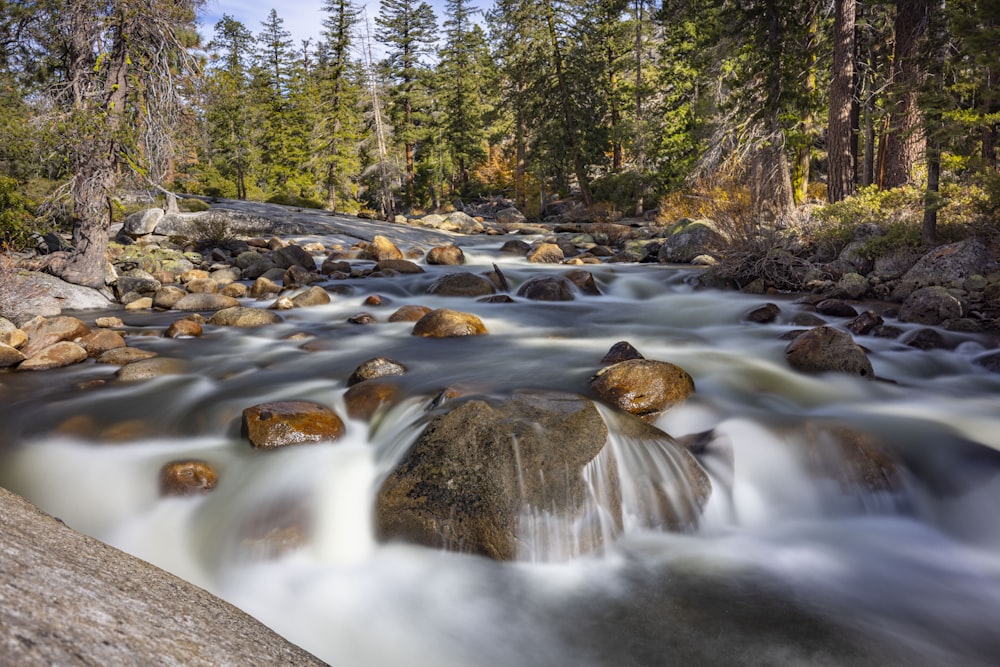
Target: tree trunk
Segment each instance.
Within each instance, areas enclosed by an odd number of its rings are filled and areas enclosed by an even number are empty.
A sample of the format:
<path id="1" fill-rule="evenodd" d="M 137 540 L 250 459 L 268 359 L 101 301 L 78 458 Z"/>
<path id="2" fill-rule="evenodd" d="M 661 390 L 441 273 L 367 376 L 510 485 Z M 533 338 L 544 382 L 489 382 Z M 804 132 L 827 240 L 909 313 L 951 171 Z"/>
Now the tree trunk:
<path id="1" fill-rule="evenodd" d="M 927 0 L 900 0 L 897 5 L 891 84 L 891 98 L 889 127 L 885 139 L 885 157 L 881 172 L 880 188 L 888 189 L 913 183 L 913 168 L 923 157 L 926 141 L 922 125 L 922 115 L 917 102 L 917 97 L 922 75 L 919 48 L 927 30 Z"/>
<path id="2" fill-rule="evenodd" d="M 519 104 L 516 114 L 515 129 L 515 138 L 514 199 L 519 210 L 524 210 L 527 204 L 526 181 L 526 161 L 527 157 L 526 140 L 527 131 L 524 113 Z"/>
<path id="3" fill-rule="evenodd" d="M 794 208 L 793 191 L 788 161 L 783 144 L 767 141 L 756 150 L 751 163 L 751 196 L 755 214 L 768 217 L 772 220 L 779 220 Z"/>
<path id="4" fill-rule="evenodd" d="M 940 206 L 939 199 L 939 184 L 941 168 L 941 154 L 944 141 L 943 132 L 943 102 L 932 99 L 938 96 L 933 93 L 925 115 L 925 132 L 927 139 L 927 186 L 924 199 L 924 214 L 922 224 L 922 242 L 928 246 L 936 243 L 937 212 Z M 929 43 L 928 74 L 932 81 L 941 82 L 946 56 L 946 21 L 944 0 L 937 0 L 927 6 L 928 37 Z"/>
<path id="5" fill-rule="evenodd" d="M 831 78 L 827 152 L 828 156 L 828 201 L 834 203 L 854 194 L 855 174 L 855 162 L 852 147 L 855 141 L 853 117 L 854 103 L 854 64 L 855 50 L 854 45 L 856 0 L 835 0 L 834 49 L 832 79 Z"/>

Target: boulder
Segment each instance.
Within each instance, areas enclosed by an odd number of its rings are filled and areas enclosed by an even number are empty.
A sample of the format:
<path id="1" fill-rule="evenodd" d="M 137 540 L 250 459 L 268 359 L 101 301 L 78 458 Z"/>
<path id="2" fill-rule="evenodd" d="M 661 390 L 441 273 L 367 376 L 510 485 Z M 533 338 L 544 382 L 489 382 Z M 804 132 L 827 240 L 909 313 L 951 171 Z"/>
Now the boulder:
<path id="1" fill-rule="evenodd" d="M 279 284 L 265 277 L 262 276 L 255 279 L 249 290 L 249 296 L 257 299 L 261 299 L 280 292 L 282 288 Z"/>
<path id="2" fill-rule="evenodd" d="M 390 472 L 378 491 L 375 509 L 376 536 L 382 541 L 403 540 L 427 546 L 484 555 L 498 560 L 513 560 L 518 554 L 518 543 L 529 537 L 521 531 L 522 515 L 529 507 L 571 519 L 585 520 L 593 510 L 583 469 L 602 452 L 609 432 L 593 403 L 577 395 L 525 391 L 500 400 L 470 400 L 447 403 L 445 410 L 435 415 L 394 470 Z M 620 506 L 612 506 L 613 523 L 621 524 Z M 582 545 L 585 551 L 600 545 L 590 543 Z"/>
<path id="3" fill-rule="evenodd" d="M 245 409 L 242 414 L 242 433 L 254 447 L 267 449 L 296 444 L 337 440 L 343 435 L 344 425 L 340 417 L 331 409 L 321 404 L 304 401 L 286 401 L 259 404 Z"/>
<path id="4" fill-rule="evenodd" d="M 403 390 L 399 383 L 387 377 L 367 380 L 351 386 L 344 394 L 344 401 L 348 416 L 353 419 L 368 421 L 383 407 L 389 407 L 398 403 L 405 397 Z"/>
<path id="5" fill-rule="evenodd" d="M 725 244 L 725 239 L 712 221 L 708 220 L 682 220 L 674 225 L 668 230 L 669 236 L 663 240 L 656 259 L 661 263 L 690 263 L 694 258 L 704 254 L 709 254 Z"/>
<path id="6" fill-rule="evenodd" d="M 97 359 L 98 363 L 122 366 L 146 359 L 151 359 L 157 357 L 157 353 L 132 347 L 124 347 L 110 350 L 100 355 Z"/>
<path id="7" fill-rule="evenodd" d="M 16 348 L 20 348 L 27 342 L 28 338 L 27 334 L 6 318 L 0 317 L 0 343 Z"/>
<path id="8" fill-rule="evenodd" d="M 883 318 L 876 312 L 872 310 L 866 310 L 845 326 L 849 331 L 855 335 L 866 335 L 870 333 L 877 327 L 881 326 L 884 322 Z"/>
<path id="9" fill-rule="evenodd" d="M 961 287 L 968 277 L 976 274 L 987 275 L 995 265 L 986 246 L 979 239 L 969 239 L 936 248 L 926 253 L 903 275 L 893 292 L 892 296 L 895 301 L 904 301 L 912 292 L 927 286 Z"/>
<path id="10" fill-rule="evenodd" d="M 297 307 L 312 307 L 331 303 L 331 298 L 328 292 L 320 286 L 313 286 L 291 297 L 293 304 Z"/>
<path id="11" fill-rule="evenodd" d="M 187 295 L 187 291 L 179 287 L 168 285 L 162 287 L 155 292 L 152 302 L 153 307 L 170 310 L 174 308 L 179 301 Z"/>
<path id="12" fill-rule="evenodd" d="M 465 264 L 465 258 L 464 253 L 461 248 L 455 245 L 448 245 L 446 246 L 438 246 L 433 248 L 427 253 L 426 262 L 431 265 L 448 265 L 453 266 Z"/>
<path id="13" fill-rule="evenodd" d="M 408 304 L 400 307 L 388 317 L 388 322 L 414 322 L 418 321 L 425 315 L 432 310 L 425 306 L 416 305 L 412 304 Z"/>
<path id="14" fill-rule="evenodd" d="M 856 317 L 858 314 L 857 310 L 847 302 L 840 299 L 831 298 L 822 300 L 815 305 L 816 311 L 822 314 L 834 317 Z"/>
<path id="15" fill-rule="evenodd" d="M 214 279 L 208 278 L 200 278 L 189 281 L 186 285 L 187 291 L 191 293 L 208 293 L 213 294 L 219 292 L 219 285 Z"/>
<path id="16" fill-rule="evenodd" d="M 437 309 L 429 312 L 416 322 L 411 335 L 434 338 L 455 337 L 478 335 L 484 335 L 488 333 L 481 319 L 477 315 L 446 309 Z"/>
<path id="17" fill-rule="evenodd" d="M 566 258 L 562 248 L 558 245 L 553 243 L 541 243 L 529 250 L 526 256 L 529 262 L 534 263 L 560 263 Z"/>
<path id="18" fill-rule="evenodd" d="M 310 271 L 316 271 L 316 259 L 300 246 L 296 244 L 290 244 L 273 251 L 271 255 L 272 260 L 277 267 L 287 269 L 293 266 L 298 266 L 306 269 Z"/>
<path id="19" fill-rule="evenodd" d="M 644 359 L 644 356 L 630 343 L 626 341 L 619 341 L 613 345 L 600 361 L 601 364 L 616 364 L 624 361 L 636 359 Z"/>
<path id="20" fill-rule="evenodd" d="M 224 285 L 219 293 L 225 296 L 239 299 L 244 298 L 248 295 L 249 289 L 245 284 L 236 282 L 231 282 Z"/>
<path id="21" fill-rule="evenodd" d="M 496 212 L 495 217 L 497 223 L 505 225 L 512 225 L 523 224 L 527 222 L 527 218 L 515 207 L 507 207 Z"/>
<path id="22" fill-rule="evenodd" d="M 164 336 L 168 338 L 195 337 L 201 336 L 203 332 L 203 328 L 199 322 L 190 318 L 181 318 L 171 323 L 165 331 Z"/>
<path id="23" fill-rule="evenodd" d="M 440 296 L 474 297 L 495 294 L 497 289 L 490 280 L 477 274 L 465 272 L 463 273 L 451 273 L 440 276 L 427 288 L 427 293 Z"/>
<path id="24" fill-rule="evenodd" d="M 89 357 L 96 358 L 109 350 L 121 348 L 127 346 L 124 337 L 118 332 L 106 329 L 101 329 L 91 332 L 80 338 L 78 342 L 86 351 Z"/>
<path id="25" fill-rule="evenodd" d="M 404 260 L 403 254 L 395 244 L 387 238 L 377 234 L 362 253 L 362 258 L 381 262 L 385 260 Z"/>
<path id="26" fill-rule="evenodd" d="M 354 371 L 347 381 L 347 386 L 351 386 L 371 379 L 388 376 L 398 376 L 406 373 L 407 369 L 402 363 L 385 357 L 376 357 L 362 362 Z"/>
<path id="27" fill-rule="evenodd" d="M 0 342 L 0 369 L 7 368 L 18 365 L 26 359 L 25 355 L 17 349 L 5 343 Z"/>
<path id="28" fill-rule="evenodd" d="M 37 339 L 52 337 L 58 341 L 72 341 L 90 333 L 90 328 L 80 319 L 68 316 L 57 316 L 46 318 L 37 318 L 25 324 L 22 328 L 29 339 L 29 345 Z"/>
<path id="29" fill-rule="evenodd" d="M 87 351 L 76 343 L 69 341 L 60 341 L 41 350 L 28 358 L 19 365 L 19 370 L 46 370 L 68 366 L 84 361 L 88 358 Z"/>
<path id="30" fill-rule="evenodd" d="M 218 482 L 218 475 L 212 465 L 205 461 L 197 460 L 170 461 L 162 466 L 160 472 L 160 495 L 165 496 L 182 496 L 205 493 L 215 488 Z"/>
<path id="31" fill-rule="evenodd" d="M 382 272 L 389 271 L 393 271 L 404 274 L 424 273 L 424 269 L 412 261 L 404 259 L 385 259 L 379 261 L 376 265 L 375 269 Z"/>
<path id="32" fill-rule="evenodd" d="M 272 311 L 256 308 L 236 306 L 221 310 L 213 314 L 208 320 L 207 324 L 218 326 L 253 327 L 275 324 L 281 322 L 282 318 Z"/>
<path id="33" fill-rule="evenodd" d="M 750 311 L 744 318 L 747 322 L 762 324 L 771 323 L 776 320 L 781 311 L 779 307 L 773 303 L 768 303 Z"/>
<path id="34" fill-rule="evenodd" d="M 590 296 L 598 296 L 602 295 L 600 290 L 592 273 L 584 270 L 573 270 L 566 273 L 564 277 L 570 281 L 581 293 Z"/>
<path id="35" fill-rule="evenodd" d="M 122 382 L 143 381 L 166 375 L 176 375 L 185 373 L 188 369 L 187 363 L 180 359 L 159 356 L 130 362 L 121 366 L 114 376 Z"/>
<path id="36" fill-rule="evenodd" d="M 574 284 L 564 276 L 558 275 L 543 275 L 532 276 L 520 286 L 516 294 L 518 296 L 532 300 L 551 301 L 570 301 L 575 299 L 574 292 Z"/>
<path id="37" fill-rule="evenodd" d="M 526 256 L 531 249 L 531 245 L 524 241 L 515 239 L 515 240 L 506 241 L 500 248 L 500 252 L 522 256 Z"/>
<path id="38" fill-rule="evenodd" d="M 590 388 L 603 402 L 644 419 L 653 419 L 674 406 L 685 401 L 695 390 L 693 379 L 685 370 L 671 363 L 646 359 L 630 359 L 601 368 L 590 380 Z"/>
<path id="39" fill-rule="evenodd" d="M 189 312 L 201 312 L 216 311 L 240 306 L 237 299 L 219 294 L 202 293 L 186 294 L 174 304 L 174 310 Z"/>
<path id="40" fill-rule="evenodd" d="M 160 208 L 152 208 L 134 213 L 126 217 L 123 224 L 122 231 L 130 237 L 135 238 L 153 233 L 157 226 L 163 218 L 165 214 L 164 210 Z"/>
<path id="41" fill-rule="evenodd" d="M 6 490 L 0 488 L 0 513 L 4 518 L 4 529 L 0 533 L 0 553 L 4 553 L 4 566 L 0 572 L 0 591 L 6 592 L 0 611 L 0 642 L 3 646 L 3 662 L 12 665 L 112 665 L 181 664 L 194 666 L 263 664 L 318 667 L 325 664 L 293 645 L 245 613 L 196 586 L 143 561 L 78 532 Z"/>
<path id="42" fill-rule="evenodd" d="M 104 294 L 95 289 L 79 286 L 63 281 L 52 275 L 37 272 L 15 271 L 5 276 L 5 288 L 0 295 L 0 316 L 7 318 L 18 326 L 38 315 L 49 317 L 59 315 L 63 309 L 69 310 L 107 309 L 112 306 L 112 301 Z"/>
<path id="43" fill-rule="evenodd" d="M 962 302 L 941 286 L 930 286 L 915 290 L 904 301 L 899 312 L 899 321 L 933 325 L 938 325 L 950 319 L 961 318 L 964 310 Z"/>
<path id="44" fill-rule="evenodd" d="M 831 372 L 846 373 L 859 376 L 869 380 L 874 380 L 874 370 L 864 350 L 854 342 L 853 337 L 847 332 L 827 326 L 820 326 L 802 333 L 789 343 L 785 350 L 785 358 L 794 369 L 812 373 Z"/>

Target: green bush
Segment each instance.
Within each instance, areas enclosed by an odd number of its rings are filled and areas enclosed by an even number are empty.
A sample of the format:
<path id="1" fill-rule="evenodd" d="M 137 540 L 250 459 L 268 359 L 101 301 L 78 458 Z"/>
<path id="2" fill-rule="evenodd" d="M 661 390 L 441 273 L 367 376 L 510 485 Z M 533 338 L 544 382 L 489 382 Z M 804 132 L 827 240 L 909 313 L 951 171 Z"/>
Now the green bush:
<path id="1" fill-rule="evenodd" d="M 324 209 L 324 203 L 316 199 L 285 193 L 279 193 L 267 198 L 266 203 L 303 208 L 320 209 Z"/>
<path id="2" fill-rule="evenodd" d="M 5 175 L 0 175 L 0 245 L 16 248 L 26 248 L 34 245 L 31 235 L 36 229 L 31 203 L 20 191 L 18 180 Z"/>

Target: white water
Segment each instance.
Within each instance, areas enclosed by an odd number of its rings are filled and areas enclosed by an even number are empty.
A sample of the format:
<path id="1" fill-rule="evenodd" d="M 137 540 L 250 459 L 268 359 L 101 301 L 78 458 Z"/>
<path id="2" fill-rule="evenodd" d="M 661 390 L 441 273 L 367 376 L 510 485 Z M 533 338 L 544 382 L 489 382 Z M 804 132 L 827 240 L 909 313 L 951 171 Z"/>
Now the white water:
<path id="1" fill-rule="evenodd" d="M 992 342 L 968 337 L 956 350 L 920 352 L 886 339 L 862 338 L 881 382 L 794 373 L 782 360 L 788 324 L 748 325 L 741 318 L 764 298 L 695 290 L 684 281 L 689 272 L 664 266 L 590 266 L 604 294 L 567 303 L 488 304 L 422 294 L 441 266 L 422 276 L 348 281 L 356 290 L 326 306 L 285 312 L 286 323 L 257 331 L 214 330 L 198 341 L 135 337 L 132 344 L 192 360 L 190 373 L 136 385 L 75 389 L 79 382 L 109 376 L 114 369 L 86 365 L 44 376 L 1 375 L 3 440 L 0 482 L 73 526 L 187 578 L 241 607 L 333 665 L 656 665 L 731 664 L 986 665 L 1000 662 L 1000 519 L 1000 378 L 972 363 Z M 608 347 L 627 339 L 647 357 L 679 364 L 695 378 L 697 396 L 656 423 L 674 437 L 705 432 L 700 460 L 713 479 L 713 493 L 698 526 L 689 534 L 668 533 L 629 510 L 655 489 L 684 494 L 671 483 L 676 467 L 649 442 L 618 442 L 617 468 L 626 470 L 623 531 L 602 554 L 581 555 L 565 544 L 553 562 L 502 563 L 402 544 L 376 544 L 370 512 L 376 487 L 416 436 L 428 402 L 445 386 L 460 385 L 484 393 L 539 388 L 582 393 Z M 403 381 L 413 398 L 367 424 L 350 420 L 342 441 L 259 453 L 238 437 L 241 409 L 268 400 L 306 399 L 326 403 L 342 414 L 345 380 L 361 361 L 383 354 L 409 366 Z M 807 453 L 806 425 L 819 422 L 852 427 L 877 437 L 898 459 L 895 492 L 846 481 L 837 469 L 818 474 Z M 481 315 L 491 335 L 462 340 L 424 340 L 409 336 L 411 325 L 383 321 L 404 302 L 471 311 Z M 205 458 L 220 472 L 219 488 L 198 498 L 159 498 L 156 480 L 160 465 L 179 458 Z M 468 252 L 484 271 L 497 260 L 514 288 L 536 271 L 561 271 L 495 255 L 496 240 Z M 391 306 L 369 310 L 384 322 L 368 327 L 344 323 L 372 292 L 393 298 Z M 540 544 L 558 543 L 542 509 L 524 523 Z M 95 421 L 89 437 L 61 435 L 60 425 L 83 414 Z M 129 421 L 143 429 L 112 444 L 100 430 Z M 283 549 L 264 534 L 276 530 L 302 541 Z M 134 331 L 164 327 L 129 314 Z M 310 351 L 288 336 L 299 331 L 313 335 Z M 779 304 L 789 318 L 797 307 L 784 298 Z"/>

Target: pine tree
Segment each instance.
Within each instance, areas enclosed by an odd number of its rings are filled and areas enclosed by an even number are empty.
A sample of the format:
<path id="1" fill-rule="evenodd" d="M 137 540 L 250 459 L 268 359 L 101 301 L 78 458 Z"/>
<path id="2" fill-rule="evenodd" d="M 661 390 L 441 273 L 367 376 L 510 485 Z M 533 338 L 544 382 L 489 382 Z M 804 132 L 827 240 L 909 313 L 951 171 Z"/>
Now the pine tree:
<path id="1" fill-rule="evenodd" d="M 834 48 L 830 94 L 827 148 L 828 160 L 828 202 L 836 202 L 854 194 L 856 156 L 854 152 L 857 143 L 852 140 L 855 97 L 855 38 L 856 0 L 835 0 Z"/>

